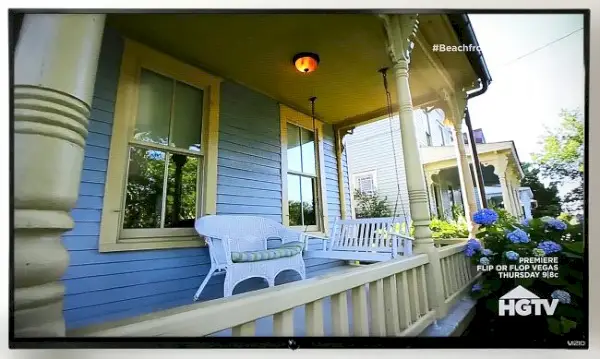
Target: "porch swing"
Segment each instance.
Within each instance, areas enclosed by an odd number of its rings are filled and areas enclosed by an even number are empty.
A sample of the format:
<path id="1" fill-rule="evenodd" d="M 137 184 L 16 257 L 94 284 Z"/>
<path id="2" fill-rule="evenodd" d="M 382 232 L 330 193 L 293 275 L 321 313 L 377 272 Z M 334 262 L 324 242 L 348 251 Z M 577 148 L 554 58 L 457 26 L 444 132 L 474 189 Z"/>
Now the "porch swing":
<path id="1" fill-rule="evenodd" d="M 316 235 L 308 235 L 308 238 L 322 239 L 322 247 L 318 249 L 309 249 L 306 243 L 304 254 L 304 258 L 322 258 L 366 262 L 377 262 L 389 260 L 401 256 L 412 256 L 412 243 L 413 239 L 410 235 L 410 223 L 402 200 L 396 151 L 396 145 L 393 131 L 392 120 L 393 114 L 391 96 L 388 85 L 387 76 L 387 67 L 379 70 L 382 75 L 386 98 L 389 125 L 397 188 L 396 198 L 392 218 L 335 219 L 330 238 L 321 237 Z M 315 119 L 314 100 L 312 100 L 312 119 L 314 125 Z M 398 216 L 398 207 L 399 203 L 403 214 Z"/>

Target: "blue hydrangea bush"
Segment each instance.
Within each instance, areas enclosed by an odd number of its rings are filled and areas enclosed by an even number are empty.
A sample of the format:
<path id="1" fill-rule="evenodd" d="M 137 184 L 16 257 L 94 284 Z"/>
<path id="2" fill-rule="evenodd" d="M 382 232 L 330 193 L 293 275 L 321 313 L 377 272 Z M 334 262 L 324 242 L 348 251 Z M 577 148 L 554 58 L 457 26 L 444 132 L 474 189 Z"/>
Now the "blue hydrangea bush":
<path id="1" fill-rule="evenodd" d="M 587 300 L 584 296 L 584 284 L 586 267 L 584 257 L 583 224 L 574 220 L 569 222 L 556 218 L 545 217 L 520 222 L 505 212 L 485 208 L 473 214 L 473 220 L 479 227 L 477 238 L 468 240 L 464 253 L 471 261 L 473 265 L 503 265 L 518 264 L 521 257 L 554 257 L 558 259 L 558 274 L 556 278 L 517 278 L 513 279 L 501 278 L 495 270 L 484 272 L 477 283 L 471 289 L 471 295 L 490 310 L 485 314 L 477 312 L 477 316 L 486 315 L 490 316 L 483 321 L 492 322 L 498 319 L 498 301 L 501 296 L 520 285 L 528 289 L 542 298 L 552 298 L 560 300 L 553 317 L 537 317 L 538 323 L 543 323 L 544 328 L 530 328 L 530 330 L 544 330 L 548 335 L 581 336 L 586 330 L 584 323 L 587 319 L 585 314 Z"/>

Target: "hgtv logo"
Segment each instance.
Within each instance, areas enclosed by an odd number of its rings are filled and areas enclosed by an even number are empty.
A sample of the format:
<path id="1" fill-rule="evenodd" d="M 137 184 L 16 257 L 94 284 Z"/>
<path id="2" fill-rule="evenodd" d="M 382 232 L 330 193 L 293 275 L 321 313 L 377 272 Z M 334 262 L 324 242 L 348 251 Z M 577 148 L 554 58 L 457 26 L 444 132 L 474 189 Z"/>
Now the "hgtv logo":
<path id="1" fill-rule="evenodd" d="M 553 299 L 550 301 L 547 299 L 542 299 L 530 291 L 519 285 L 514 289 L 502 296 L 499 301 L 499 316 L 528 316 L 532 315 L 539 316 L 543 315 L 552 316 L 557 308 L 559 301 L 558 299 Z"/>

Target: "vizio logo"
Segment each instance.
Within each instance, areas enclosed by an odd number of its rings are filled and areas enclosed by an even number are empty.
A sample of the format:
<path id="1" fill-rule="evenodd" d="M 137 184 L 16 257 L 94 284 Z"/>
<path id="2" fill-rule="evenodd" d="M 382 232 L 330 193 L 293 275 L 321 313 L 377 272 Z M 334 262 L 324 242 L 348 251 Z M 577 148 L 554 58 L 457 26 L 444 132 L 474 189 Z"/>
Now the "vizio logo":
<path id="1" fill-rule="evenodd" d="M 552 317 L 559 303 L 558 299 L 552 299 L 551 301 L 547 299 L 542 299 L 525 288 L 519 285 L 514 289 L 502 296 L 499 301 L 499 307 L 498 312 L 499 316 L 527 316 L 531 315 L 540 316 L 544 314 Z"/>

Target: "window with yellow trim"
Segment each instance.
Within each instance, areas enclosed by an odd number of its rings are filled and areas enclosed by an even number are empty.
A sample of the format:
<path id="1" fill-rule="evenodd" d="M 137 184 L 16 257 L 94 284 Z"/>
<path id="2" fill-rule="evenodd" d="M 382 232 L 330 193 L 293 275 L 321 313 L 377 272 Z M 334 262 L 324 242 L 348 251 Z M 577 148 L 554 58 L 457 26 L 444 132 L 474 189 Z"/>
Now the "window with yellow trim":
<path id="1" fill-rule="evenodd" d="M 319 230 L 318 215 L 319 211 L 318 194 L 318 181 L 316 163 L 316 145 L 314 132 L 288 123 L 287 128 L 287 161 L 288 169 L 287 178 L 289 226 L 295 226 L 304 227 L 310 230 Z"/>
<path id="2" fill-rule="evenodd" d="M 314 121 L 308 116 L 280 104 L 282 157 L 282 188 L 283 224 L 307 232 L 327 232 L 327 203 L 322 200 L 326 191 L 324 181 L 320 180 L 324 172 L 323 143 L 322 122 Z"/>
<path id="3" fill-rule="evenodd" d="M 201 139 L 204 95 L 202 90 L 143 68 L 142 67 L 139 84 L 138 107 L 134 130 L 129 139 L 129 159 L 127 168 L 126 191 L 123 215 L 123 228 L 122 237 L 130 233 L 134 235 L 137 229 L 190 228 L 194 226 L 194 221 L 201 213 L 203 157 L 202 152 L 203 148 Z"/>
<path id="4" fill-rule="evenodd" d="M 114 251 L 198 246 L 204 244 L 193 228 L 195 219 L 207 213 L 214 212 L 216 185 L 216 149 L 218 118 L 218 93 L 220 80 L 197 69 L 137 43 L 127 41 L 124 53 L 116 105 L 103 209 L 100 244 L 100 251 Z"/>

